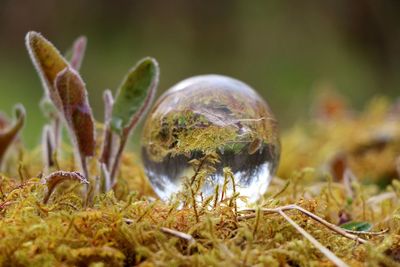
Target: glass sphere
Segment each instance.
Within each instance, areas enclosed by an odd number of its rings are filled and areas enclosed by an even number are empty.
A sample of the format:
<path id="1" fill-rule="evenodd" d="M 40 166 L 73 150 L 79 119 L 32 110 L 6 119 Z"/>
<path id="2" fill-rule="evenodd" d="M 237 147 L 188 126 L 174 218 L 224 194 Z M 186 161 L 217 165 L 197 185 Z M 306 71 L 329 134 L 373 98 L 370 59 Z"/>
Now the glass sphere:
<path id="1" fill-rule="evenodd" d="M 158 100 L 149 114 L 145 123 L 141 141 L 142 157 L 146 173 L 155 191 L 162 200 L 168 201 L 180 191 L 187 190 L 183 183 L 198 177 L 195 173 L 202 170 L 200 160 L 204 160 L 206 155 L 212 155 L 217 158 L 207 170 L 207 176 L 200 186 L 201 197 L 204 199 L 216 193 L 230 197 L 235 192 L 240 194 L 242 204 L 255 201 L 264 194 L 276 170 L 280 155 L 280 143 L 277 122 L 266 102 L 248 85 L 238 80 L 229 77 L 218 75 L 204 75 L 189 78 L 178 83 L 163 94 Z M 234 176 L 234 185 L 226 179 L 227 166 Z"/>

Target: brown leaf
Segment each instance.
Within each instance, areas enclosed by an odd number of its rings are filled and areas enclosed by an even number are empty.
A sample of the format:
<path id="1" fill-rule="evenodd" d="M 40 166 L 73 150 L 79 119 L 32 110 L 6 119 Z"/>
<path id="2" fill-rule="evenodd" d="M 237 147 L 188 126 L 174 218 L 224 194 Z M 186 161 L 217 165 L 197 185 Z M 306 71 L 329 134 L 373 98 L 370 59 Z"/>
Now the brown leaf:
<path id="1" fill-rule="evenodd" d="M 50 167 L 54 166 L 54 160 L 53 158 L 55 150 L 54 134 L 50 125 L 45 125 L 43 129 L 42 136 L 42 144 L 43 162 L 45 165 L 45 170 L 47 171 Z"/>
<path id="2" fill-rule="evenodd" d="M 70 61 L 71 67 L 72 67 L 76 70 L 79 70 L 80 68 L 85 54 L 87 42 L 87 38 L 84 36 L 78 37 L 75 41 L 73 45 L 72 52 L 72 57 Z"/>
<path id="3" fill-rule="evenodd" d="M 54 85 L 61 101 L 62 112 L 76 143 L 79 151 L 82 157 L 93 156 L 95 151 L 94 121 L 89 103 L 88 102 L 85 85 L 80 76 L 76 71 L 70 68 L 66 68 L 57 75 Z"/>
<path id="4" fill-rule="evenodd" d="M 46 194 L 43 200 L 43 203 L 47 203 L 51 195 L 54 191 L 58 185 L 65 181 L 70 180 L 77 181 L 83 184 L 89 184 L 89 182 L 81 173 L 77 172 L 56 171 L 44 178 L 43 183 L 45 183 L 46 184 L 48 189 Z"/>
<path id="5" fill-rule="evenodd" d="M 18 134 L 22 128 L 24 124 L 25 118 L 25 110 L 23 106 L 18 104 L 15 108 L 15 112 L 16 122 L 11 126 L 7 127 L 7 122 L 3 117 L 3 121 L 0 123 L 2 126 L 2 128 L 0 128 L 0 165 L 7 150 Z"/>
<path id="6" fill-rule="evenodd" d="M 55 104 L 57 106 L 60 102 L 60 101 L 54 87 L 54 81 L 58 73 L 67 67 L 68 67 L 68 63 L 65 59 L 55 47 L 55 46 L 46 39 L 39 33 L 31 31 L 26 36 L 26 45 L 29 52 L 31 58 L 37 70 L 43 84 L 44 88 L 46 88 L 46 92 Z"/>

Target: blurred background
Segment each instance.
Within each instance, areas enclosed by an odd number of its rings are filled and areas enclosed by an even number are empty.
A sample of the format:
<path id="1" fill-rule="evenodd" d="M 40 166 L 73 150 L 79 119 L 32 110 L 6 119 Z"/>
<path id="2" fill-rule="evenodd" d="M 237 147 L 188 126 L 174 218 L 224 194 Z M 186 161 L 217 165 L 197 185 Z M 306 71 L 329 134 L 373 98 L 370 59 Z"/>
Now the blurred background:
<path id="1" fill-rule="evenodd" d="M 125 0 L 82 0 L 54 1 L 0 0 L 0 109 L 10 114 L 14 103 L 22 102 L 28 110 L 28 121 L 24 133 L 24 141 L 31 147 L 39 143 L 42 124 L 46 121 L 37 106 L 43 94 L 39 79 L 26 52 L 24 38 L 27 31 L 32 30 L 40 32 L 51 41 L 62 51 L 66 51 L 77 36 L 84 34 L 89 40 L 87 52 L 81 71 L 88 88 L 90 100 L 97 120 L 102 120 L 102 92 L 105 88 L 116 89 L 128 69 L 144 56 L 157 57 L 161 67 L 160 94 L 178 81 L 193 75 L 215 73 L 233 76 L 251 85 L 269 102 L 283 129 L 290 127 L 297 121 L 304 120 L 310 112 L 310 106 L 319 88 L 332 87 L 345 96 L 353 106 L 359 107 L 374 95 L 386 95 L 394 99 L 400 93 L 400 1 L 348 0 L 321 1 L 317 0 L 298 1 L 284 0 L 268 1 L 262 0 L 174 1 L 152 0 L 141 1 Z M 132 140 L 137 140 L 139 129 Z"/>

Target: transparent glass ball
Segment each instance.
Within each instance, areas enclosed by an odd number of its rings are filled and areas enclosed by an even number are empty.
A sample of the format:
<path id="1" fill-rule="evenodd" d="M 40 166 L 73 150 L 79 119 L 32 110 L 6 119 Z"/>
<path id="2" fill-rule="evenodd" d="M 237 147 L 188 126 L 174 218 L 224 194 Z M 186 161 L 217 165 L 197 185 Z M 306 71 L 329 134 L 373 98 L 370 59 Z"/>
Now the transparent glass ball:
<path id="1" fill-rule="evenodd" d="M 239 193 L 242 200 L 242 204 L 254 202 L 265 193 L 278 165 L 280 154 L 280 143 L 277 122 L 268 105 L 250 86 L 238 80 L 229 77 L 218 75 L 204 75 L 189 78 L 178 83 L 163 94 L 158 100 L 147 117 L 144 127 L 141 140 L 142 158 L 146 174 L 155 191 L 161 199 L 167 201 L 174 197 L 178 192 L 189 189 L 184 183 L 201 176 L 194 173 L 201 171 L 200 160 L 204 160 L 206 155 L 212 155 L 218 159 L 207 170 L 207 177 L 199 184 L 200 195 L 204 199 L 218 192 L 219 196 L 231 197 L 234 192 Z M 234 181 L 227 181 L 227 168 L 233 173 Z"/>

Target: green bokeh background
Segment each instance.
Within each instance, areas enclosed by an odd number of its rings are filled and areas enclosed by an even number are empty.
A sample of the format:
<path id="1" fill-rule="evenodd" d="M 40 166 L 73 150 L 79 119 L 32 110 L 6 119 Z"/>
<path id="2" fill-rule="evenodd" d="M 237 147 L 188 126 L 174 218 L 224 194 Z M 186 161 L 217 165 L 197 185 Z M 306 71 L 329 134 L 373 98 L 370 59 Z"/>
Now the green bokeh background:
<path id="1" fill-rule="evenodd" d="M 28 112 L 28 118 L 23 140 L 31 147 L 39 143 L 41 128 L 45 120 L 38 105 L 43 93 L 39 79 L 25 50 L 24 37 L 28 30 L 40 31 L 62 51 L 67 50 L 74 39 L 82 33 L 89 38 L 87 54 L 81 70 L 82 76 L 86 82 L 96 119 L 102 120 L 102 91 L 107 88 L 115 91 L 126 71 L 144 56 L 152 56 L 158 59 L 161 69 L 161 77 L 158 95 L 180 80 L 193 75 L 212 73 L 225 74 L 242 80 L 254 87 L 269 103 L 279 120 L 282 128 L 289 127 L 299 120 L 304 120 L 310 111 L 310 106 L 316 91 L 324 84 L 331 85 L 348 98 L 354 107 L 359 107 L 368 99 L 375 95 L 386 95 L 395 99 L 400 93 L 400 1 L 376 1 L 372 0 L 338 1 L 293 1 L 289 0 L 273 1 L 254 0 L 174 1 L 150 0 L 146 1 L 120 0 L 115 1 L 99 0 L 86 1 L 82 0 L 58 1 L 0 0 L 0 109 L 10 114 L 14 104 L 19 102 L 24 104 Z M 138 140 L 140 125 L 132 140 Z"/>

